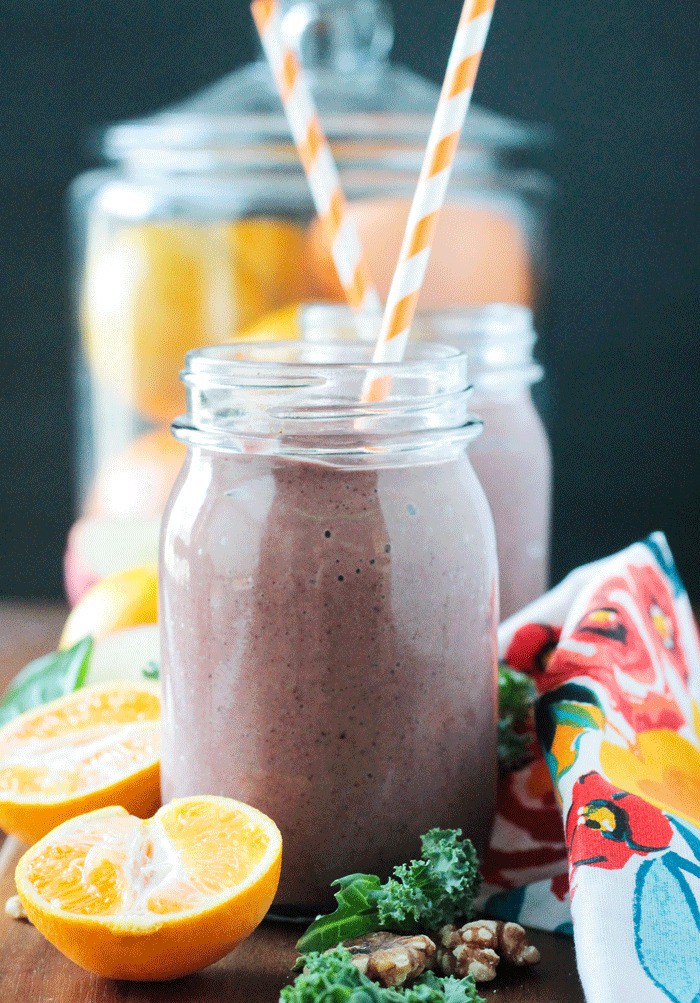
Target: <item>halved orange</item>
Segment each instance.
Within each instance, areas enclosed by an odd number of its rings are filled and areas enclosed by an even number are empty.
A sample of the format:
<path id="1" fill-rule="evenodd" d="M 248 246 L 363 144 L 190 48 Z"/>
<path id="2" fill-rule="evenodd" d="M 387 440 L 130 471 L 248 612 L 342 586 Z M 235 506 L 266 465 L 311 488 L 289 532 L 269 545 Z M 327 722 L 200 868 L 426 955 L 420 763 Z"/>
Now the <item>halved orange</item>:
<path id="1" fill-rule="evenodd" d="M 15 876 L 18 894 L 31 921 L 55 947 L 80 966 L 103 977 L 149 981 L 175 978 L 192 973 L 222 958 L 257 927 L 272 903 L 279 881 L 282 843 L 276 824 L 256 809 L 227 798 L 204 796 L 172 801 L 147 822 L 133 817 L 122 808 L 107 808 L 81 816 L 58 827 L 26 853 L 18 863 Z"/>
<path id="2" fill-rule="evenodd" d="M 110 683 L 105 685 L 85 688 L 19 716 L 0 729 L 0 828 L 30 844 L 41 838 L 57 825 L 85 812 L 112 805 L 120 805 L 143 818 L 151 815 L 159 806 L 160 702 L 157 687 L 149 684 Z"/>

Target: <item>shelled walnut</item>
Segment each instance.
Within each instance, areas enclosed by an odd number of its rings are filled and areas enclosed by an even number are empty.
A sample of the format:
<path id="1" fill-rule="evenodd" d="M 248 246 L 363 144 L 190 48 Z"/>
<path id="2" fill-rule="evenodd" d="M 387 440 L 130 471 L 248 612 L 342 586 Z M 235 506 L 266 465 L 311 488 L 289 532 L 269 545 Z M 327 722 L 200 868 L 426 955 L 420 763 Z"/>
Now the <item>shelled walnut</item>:
<path id="1" fill-rule="evenodd" d="M 433 967 L 437 945 L 426 935 L 403 936 L 387 932 L 377 932 L 367 936 L 344 942 L 343 946 L 348 949 L 357 968 L 370 979 L 385 987 L 401 986 L 418 978 L 425 970 Z"/>
<path id="2" fill-rule="evenodd" d="M 461 927 L 447 926 L 440 929 L 436 963 L 443 974 L 461 977 L 472 975 L 477 983 L 494 980 L 499 961 L 504 960 L 517 966 L 532 966 L 540 961 L 539 950 L 527 942 L 527 934 L 523 927 L 516 923 L 490 920 L 478 920 L 466 924 Z"/>

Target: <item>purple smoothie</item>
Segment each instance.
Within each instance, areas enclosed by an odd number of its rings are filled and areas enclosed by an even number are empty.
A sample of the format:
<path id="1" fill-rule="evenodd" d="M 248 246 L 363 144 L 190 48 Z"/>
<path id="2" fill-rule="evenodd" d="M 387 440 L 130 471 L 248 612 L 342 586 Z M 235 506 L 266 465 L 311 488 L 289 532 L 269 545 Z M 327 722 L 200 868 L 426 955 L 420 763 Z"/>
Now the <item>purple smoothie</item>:
<path id="1" fill-rule="evenodd" d="M 473 466 L 487 495 L 495 523 L 498 554 L 502 620 L 509 617 L 543 594 L 549 586 L 549 543 L 550 539 L 552 468 L 549 444 L 544 426 L 527 387 L 503 394 L 483 392 L 477 382 L 474 399 L 474 409 L 484 421 L 484 432 L 474 444 L 471 451 Z"/>
<path id="2" fill-rule="evenodd" d="M 495 523 L 499 568 L 501 618 L 505 619 L 542 595 L 549 587 L 549 560 L 551 520 L 552 464 L 547 432 L 532 397 L 532 385 L 542 379 L 543 371 L 532 357 L 537 339 L 531 312 L 527 308 L 506 304 L 494 304 L 486 307 L 438 312 L 422 315 L 420 328 L 415 333 L 437 341 L 455 345 L 467 354 L 470 378 L 474 385 L 472 408 L 484 421 L 484 431 L 471 447 L 470 458 L 488 499 Z"/>
<path id="3" fill-rule="evenodd" d="M 470 464 L 463 440 L 447 448 L 429 431 L 427 448 L 395 454 L 389 447 L 358 462 L 353 454 L 323 460 L 192 447 L 165 514 L 161 569 L 162 676 L 164 694 L 162 784 L 164 799 L 200 793 L 227 795 L 255 805 L 276 820 L 284 837 L 283 868 L 277 903 L 308 913 L 329 904 L 331 880 L 348 872 L 365 871 L 386 875 L 393 864 L 417 855 L 420 835 L 433 826 L 461 827 L 483 850 L 493 816 L 496 781 L 496 639 L 498 593 L 494 528 L 486 500 Z"/>

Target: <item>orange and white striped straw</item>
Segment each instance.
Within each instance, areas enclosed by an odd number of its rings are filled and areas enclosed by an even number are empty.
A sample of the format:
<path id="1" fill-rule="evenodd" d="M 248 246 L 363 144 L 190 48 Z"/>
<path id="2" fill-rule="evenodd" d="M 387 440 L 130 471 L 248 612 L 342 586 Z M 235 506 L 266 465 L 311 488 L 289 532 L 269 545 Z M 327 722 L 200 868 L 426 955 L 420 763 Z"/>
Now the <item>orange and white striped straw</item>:
<path id="1" fill-rule="evenodd" d="M 399 259 L 390 290 L 373 361 L 380 362 L 402 361 L 430 256 L 439 214 L 444 202 L 466 115 L 470 105 L 477 73 L 491 22 L 495 0 L 465 0 L 464 6 L 450 57 L 419 180 L 409 216 Z"/>
<path id="2" fill-rule="evenodd" d="M 378 312 L 382 309 L 379 296 L 372 283 L 357 231 L 342 190 L 339 174 L 306 78 L 295 52 L 284 43 L 277 0 L 253 0 L 251 7 L 256 26 L 279 92 L 287 119 L 305 171 L 317 211 L 322 221 L 337 272 L 349 305 L 356 310 Z"/>

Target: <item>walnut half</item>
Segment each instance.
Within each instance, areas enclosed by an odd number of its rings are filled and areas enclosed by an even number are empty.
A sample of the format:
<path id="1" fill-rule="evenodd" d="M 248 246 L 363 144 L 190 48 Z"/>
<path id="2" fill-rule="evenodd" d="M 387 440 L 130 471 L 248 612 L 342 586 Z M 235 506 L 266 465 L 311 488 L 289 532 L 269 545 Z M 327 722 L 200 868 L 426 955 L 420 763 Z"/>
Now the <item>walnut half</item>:
<path id="1" fill-rule="evenodd" d="M 437 957 L 438 966 L 444 975 L 454 975 L 460 977 L 473 976 L 476 982 L 492 981 L 496 975 L 496 969 L 501 959 L 518 966 L 529 966 L 537 964 L 540 959 L 539 950 L 527 942 L 527 934 L 523 927 L 516 923 L 490 920 L 481 920 L 468 923 L 461 927 L 445 926 L 440 930 Z"/>
<path id="2" fill-rule="evenodd" d="M 437 945 L 426 935 L 402 936 L 382 931 L 367 936 L 344 942 L 343 946 L 349 951 L 357 968 L 370 979 L 385 987 L 401 986 L 418 978 L 425 970 L 433 967 Z"/>

